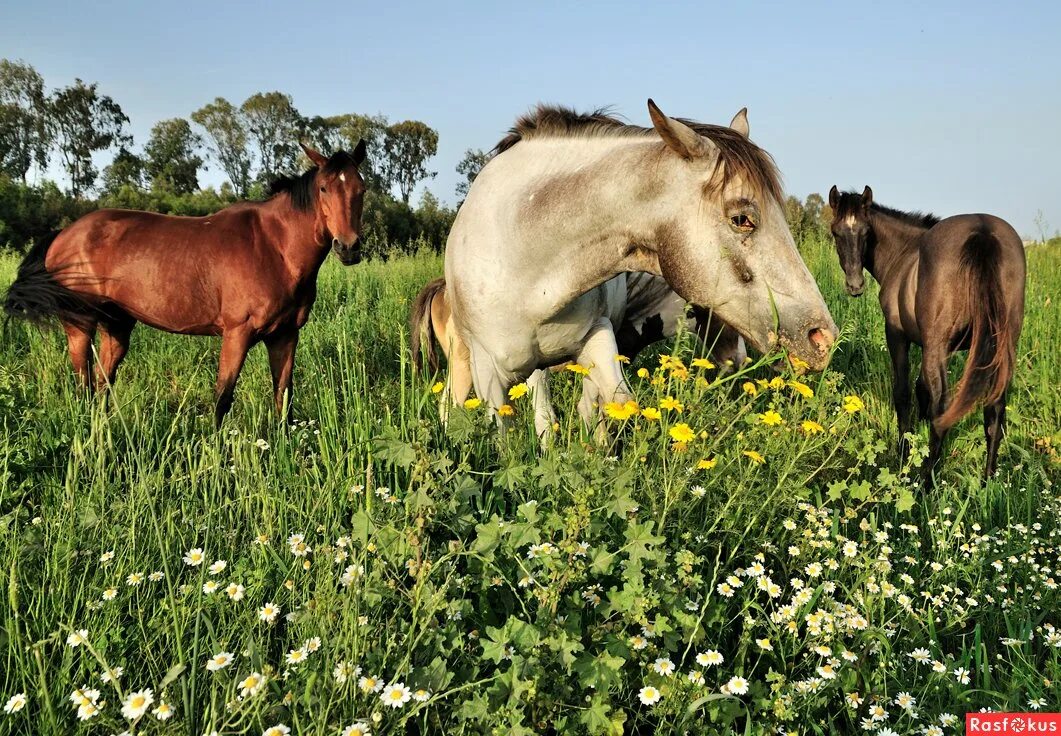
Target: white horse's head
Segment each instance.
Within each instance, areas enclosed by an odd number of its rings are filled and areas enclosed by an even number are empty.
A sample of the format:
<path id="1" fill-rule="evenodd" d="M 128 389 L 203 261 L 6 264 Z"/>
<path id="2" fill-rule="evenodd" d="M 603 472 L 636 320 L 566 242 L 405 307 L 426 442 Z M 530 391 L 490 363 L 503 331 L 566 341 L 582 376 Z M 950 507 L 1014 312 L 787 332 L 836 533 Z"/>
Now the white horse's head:
<path id="1" fill-rule="evenodd" d="M 711 309 L 763 353 L 782 345 L 789 353 L 818 371 L 826 366 L 838 331 L 817 285 L 799 255 L 785 219 L 778 173 L 770 156 L 750 140 L 746 110 L 739 111 L 727 128 L 669 118 L 649 99 L 648 105 L 653 125 L 664 145 L 652 160 L 657 175 L 650 178 L 660 190 L 649 193 L 655 203 L 657 228 L 653 238 L 643 246 L 655 251 L 662 275 L 685 300 Z"/>

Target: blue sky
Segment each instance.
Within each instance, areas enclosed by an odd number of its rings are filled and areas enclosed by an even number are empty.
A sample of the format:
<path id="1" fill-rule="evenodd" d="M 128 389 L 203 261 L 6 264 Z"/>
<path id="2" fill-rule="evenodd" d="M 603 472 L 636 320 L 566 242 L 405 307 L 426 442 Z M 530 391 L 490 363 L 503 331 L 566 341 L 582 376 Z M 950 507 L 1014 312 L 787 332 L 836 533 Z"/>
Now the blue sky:
<path id="1" fill-rule="evenodd" d="M 61 86 L 80 76 L 116 99 L 129 116 L 138 147 L 157 119 L 185 115 L 219 95 L 238 103 L 256 91 L 280 90 L 291 94 L 303 114 L 383 113 L 393 120 L 419 118 L 439 130 L 438 177 L 428 185 L 441 198 L 453 202 L 457 163 L 466 148 L 490 148 L 518 114 L 540 100 L 583 108 L 610 105 L 634 122 L 647 123 L 646 98 L 652 96 L 667 113 L 723 124 L 742 106 L 748 106 L 753 138 L 776 157 L 791 194 L 872 185 L 879 202 L 947 214 L 982 211 L 1000 214 L 1025 235 L 1036 235 L 1035 217 L 1040 210 L 1051 232 L 1061 227 L 1061 43 L 1061 2 L 763 2 L 693 3 L 593 2 L 456 3 L 186 2 L 182 3 L 122 2 L 67 3 L 23 0 L 0 9 L 0 56 L 24 59 L 37 67 L 49 86 Z M 203 181 L 217 184 L 222 177 L 213 165 Z"/>

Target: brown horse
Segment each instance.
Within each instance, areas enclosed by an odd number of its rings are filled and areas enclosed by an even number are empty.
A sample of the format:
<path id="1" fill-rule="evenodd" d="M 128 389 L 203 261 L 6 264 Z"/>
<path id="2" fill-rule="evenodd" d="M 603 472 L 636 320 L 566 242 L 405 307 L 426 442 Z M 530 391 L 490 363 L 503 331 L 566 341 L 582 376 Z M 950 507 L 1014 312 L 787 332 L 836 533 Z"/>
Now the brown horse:
<path id="1" fill-rule="evenodd" d="M 859 296 L 864 288 L 863 267 L 880 283 L 880 302 L 885 318 L 886 339 L 892 362 L 893 400 L 898 420 L 900 454 L 904 462 L 908 450 L 903 436 L 910 430 L 909 344 L 922 345 L 922 365 L 916 388 L 921 417 L 931 422 L 930 453 L 924 470 L 926 487 L 932 488 L 932 472 L 939 459 L 946 432 L 979 403 L 984 404 L 984 426 L 987 443 L 986 478 L 995 474 L 1000 441 L 1004 430 L 1007 391 L 1016 364 L 1016 347 L 1023 322 L 1026 261 L 1021 239 L 1009 224 L 994 216 L 982 214 L 958 215 L 941 220 L 935 216 L 897 211 L 874 203 L 871 189 L 867 186 L 862 194 L 838 191 L 834 185 L 828 195 L 833 216 L 831 227 L 849 295 Z M 970 351 L 954 397 L 946 403 L 948 356 L 961 349 Z"/>
<path id="2" fill-rule="evenodd" d="M 231 405 L 236 381 L 249 349 L 260 340 L 267 346 L 277 409 L 285 417 L 290 404 L 294 359 L 300 328 L 306 323 L 316 295 L 316 278 L 330 245 L 344 265 L 359 263 L 361 218 L 365 186 L 357 168 L 365 158 L 365 145 L 361 141 L 352 154 L 340 150 L 329 158 L 303 146 L 314 167 L 297 177 L 284 178 L 273 184 L 274 196 L 263 202 L 240 202 L 207 217 L 180 217 L 125 210 L 100 210 L 86 215 L 57 234 L 38 243 L 25 257 L 4 302 L 8 315 L 38 321 L 57 316 L 66 332 L 71 362 L 80 380 L 91 389 L 94 334 L 102 336 L 95 383 L 98 389 L 113 383 L 137 321 L 171 333 L 222 336 L 214 416 L 219 427 Z"/>

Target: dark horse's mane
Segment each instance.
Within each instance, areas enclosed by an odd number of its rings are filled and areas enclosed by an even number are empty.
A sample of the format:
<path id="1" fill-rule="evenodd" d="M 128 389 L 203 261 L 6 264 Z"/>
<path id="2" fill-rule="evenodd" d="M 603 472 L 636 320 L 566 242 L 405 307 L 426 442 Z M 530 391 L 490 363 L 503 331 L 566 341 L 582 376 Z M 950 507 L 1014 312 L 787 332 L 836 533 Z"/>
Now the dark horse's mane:
<path id="1" fill-rule="evenodd" d="M 613 115 L 604 107 L 585 114 L 563 106 L 541 105 L 518 118 L 508 133 L 491 151 L 492 155 L 500 154 L 524 140 L 549 137 L 562 138 L 622 136 L 643 137 L 656 135 L 654 129 L 630 124 Z M 718 126 L 685 119 L 677 119 L 718 146 L 719 154 L 716 171 L 721 173 L 720 185 L 724 186 L 734 177 L 739 176 L 759 193 L 780 202 L 783 198 L 780 175 L 772 156 L 738 132 L 726 126 Z"/>
<path id="2" fill-rule="evenodd" d="M 907 224 L 926 229 L 932 227 L 940 222 L 940 218 L 934 214 L 917 211 L 904 211 L 881 205 L 874 201 L 870 206 L 871 211 L 902 221 Z M 836 214 L 839 219 L 851 214 L 857 214 L 861 207 L 862 199 L 862 193 L 855 191 L 841 192 Z"/>
<path id="3" fill-rule="evenodd" d="M 315 166 L 297 176 L 280 176 L 270 182 L 269 189 L 270 198 L 285 193 L 290 195 L 292 204 L 296 210 L 305 211 L 312 209 L 317 195 L 317 189 L 314 185 L 315 178 L 319 168 Z M 328 174 L 337 173 L 348 167 L 356 166 L 353 156 L 346 151 L 340 150 L 331 156 L 324 168 L 324 172 Z"/>

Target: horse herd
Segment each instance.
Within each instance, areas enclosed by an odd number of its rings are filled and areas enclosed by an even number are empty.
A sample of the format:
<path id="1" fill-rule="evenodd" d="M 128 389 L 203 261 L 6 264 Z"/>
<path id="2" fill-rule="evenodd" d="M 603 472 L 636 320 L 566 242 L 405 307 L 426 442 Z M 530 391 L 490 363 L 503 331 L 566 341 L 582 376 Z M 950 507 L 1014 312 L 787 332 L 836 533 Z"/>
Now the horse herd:
<path id="1" fill-rule="evenodd" d="M 780 177 L 771 156 L 750 140 L 746 109 L 724 127 L 668 117 L 649 99 L 650 127 L 633 126 L 601 111 L 586 114 L 544 105 L 519 118 L 473 182 L 448 236 L 444 277 L 427 285 L 412 306 L 413 355 L 437 368 L 436 342 L 450 361 L 445 405 L 464 401 L 473 388 L 504 424 L 507 391 L 526 380 L 534 392 L 535 424 L 541 436 L 554 421 L 544 369 L 573 360 L 586 368 L 579 410 L 588 426 L 600 428 L 600 407 L 632 397 L 617 355 L 631 356 L 646 345 L 673 335 L 684 319 L 722 368 L 744 362 L 746 346 L 764 354 L 783 349 L 794 364 L 820 371 L 828 364 L 838 331 L 813 278 L 799 255 L 783 213 Z M 73 370 L 86 387 L 112 385 L 137 321 L 170 333 L 222 336 L 214 415 L 219 426 L 231 405 L 234 387 L 249 348 L 261 341 L 267 346 L 277 411 L 288 415 L 297 338 L 315 300 L 317 275 L 330 247 L 347 266 L 359 262 L 365 145 L 327 157 L 303 145 L 312 167 L 300 176 L 278 179 L 268 200 L 238 203 L 207 217 L 179 217 L 120 210 L 98 210 L 33 245 L 4 300 L 8 315 L 39 322 L 56 317 L 66 333 Z M 871 190 L 842 193 L 831 188 L 832 231 L 850 295 L 862 294 L 865 269 L 880 283 L 902 455 L 911 421 L 909 347 L 922 345 L 922 365 L 915 389 L 921 416 L 931 423 L 928 487 L 948 428 L 982 402 L 989 474 L 994 473 L 1023 315 L 1025 263 L 1022 241 L 1010 225 L 990 215 L 933 216 L 901 212 L 876 204 Z M 947 399 L 947 358 L 958 349 L 970 352 L 954 397 Z M 96 332 L 101 336 L 97 362 L 92 348 Z"/>

